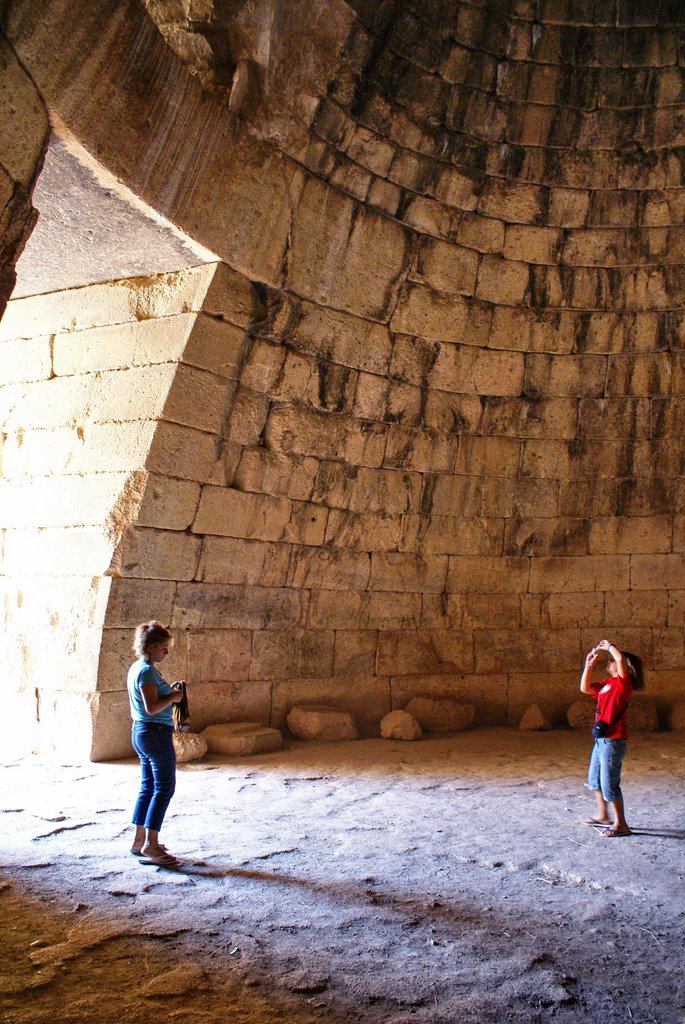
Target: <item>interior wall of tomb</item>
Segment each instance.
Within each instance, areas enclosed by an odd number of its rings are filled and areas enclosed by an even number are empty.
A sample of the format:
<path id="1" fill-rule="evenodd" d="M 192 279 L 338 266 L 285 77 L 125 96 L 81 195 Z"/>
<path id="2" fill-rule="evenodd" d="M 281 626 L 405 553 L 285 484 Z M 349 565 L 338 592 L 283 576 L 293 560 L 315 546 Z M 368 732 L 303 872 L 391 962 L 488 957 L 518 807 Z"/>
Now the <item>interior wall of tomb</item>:
<path id="1" fill-rule="evenodd" d="M 640 653 L 662 714 L 683 694 L 685 591 L 683 275 L 683 80 L 680 14 L 667 5 L 650 14 L 634 3 L 580 11 L 561 4 L 326 4 L 321 29 L 295 48 L 305 8 L 264 3 L 259 32 L 243 29 L 235 59 L 256 65 L 249 115 L 230 109 L 222 84 L 193 76 L 137 1 L 85 12 L 80 34 L 56 52 L 50 35 L 64 13 L 61 0 L 49 0 L 43 20 L 22 3 L 11 4 L 6 31 L 46 105 L 111 172 L 219 258 L 202 268 L 12 300 L 2 323 L 3 583 L 9 650 L 3 685 L 22 691 L 45 736 L 74 700 L 81 710 L 83 743 L 96 758 L 128 752 L 124 679 L 133 625 L 153 615 L 169 623 L 179 637 L 168 671 L 192 680 L 196 724 L 233 718 L 282 724 L 291 704 L 316 700 L 346 706 L 370 732 L 386 711 L 421 693 L 474 702 L 479 724 L 517 724 L 527 705 L 537 701 L 559 726 L 575 693 L 583 653 L 602 636 Z"/>

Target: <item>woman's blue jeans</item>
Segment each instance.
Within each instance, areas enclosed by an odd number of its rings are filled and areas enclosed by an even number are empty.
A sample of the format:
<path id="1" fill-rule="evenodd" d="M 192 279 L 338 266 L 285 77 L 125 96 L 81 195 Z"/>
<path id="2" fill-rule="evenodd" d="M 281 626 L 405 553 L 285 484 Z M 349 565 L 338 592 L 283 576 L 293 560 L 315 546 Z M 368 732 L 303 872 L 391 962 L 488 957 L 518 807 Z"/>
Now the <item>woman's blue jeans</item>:
<path id="1" fill-rule="evenodd" d="M 134 809 L 132 823 L 156 831 L 160 830 L 167 809 L 175 790 L 176 758 L 173 742 L 173 727 L 152 723 L 135 721 L 132 730 L 132 743 L 141 763 L 142 771 L 141 787 Z"/>
<path id="2" fill-rule="evenodd" d="M 588 774 L 588 788 L 595 790 L 600 790 L 605 801 L 613 802 L 622 799 L 622 793 L 620 784 L 622 763 L 627 749 L 627 741 L 602 738 L 597 738 L 595 742 L 591 757 Z"/>

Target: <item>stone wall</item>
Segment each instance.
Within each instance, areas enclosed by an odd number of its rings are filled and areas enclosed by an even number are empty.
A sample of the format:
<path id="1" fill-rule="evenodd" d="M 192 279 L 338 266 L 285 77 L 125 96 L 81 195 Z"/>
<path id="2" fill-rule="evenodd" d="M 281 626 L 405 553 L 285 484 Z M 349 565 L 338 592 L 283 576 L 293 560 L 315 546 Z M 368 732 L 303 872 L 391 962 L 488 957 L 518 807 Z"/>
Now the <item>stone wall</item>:
<path id="1" fill-rule="evenodd" d="M 198 324 L 229 325 L 242 339 L 217 379 L 233 382 L 214 406 L 186 353 L 168 356 L 164 335 L 146 441 L 112 484 L 122 488 L 134 472 L 146 473 L 111 545 L 110 577 L 97 687 L 116 705 L 122 731 L 121 682 L 131 624 L 154 613 L 181 633 L 174 667 L 198 686 L 198 716 L 268 717 L 279 725 L 294 700 L 326 698 L 358 712 L 366 729 L 414 693 L 448 694 L 477 703 L 479 722 L 516 724 L 528 702 L 539 701 L 557 722 L 575 694 L 583 652 L 602 635 L 643 655 L 650 692 L 664 708 L 683 693 L 685 597 L 683 266 L 683 15 L 675 5 L 532 3 L 490 4 L 330 3 L 317 57 L 310 33 L 288 69 L 279 46 L 303 33 L 304 5 L 272 5 L 274 34 L 252 121 L 240 120 L 184 70 L 138 6 L 107 3 L 112 31 L 93 35 L 91 58 L 79 62 L 75 41 L 44 65 L 46 28 L 24 4 L 9 25 L 16 45 L 71 130 L 136 191 L 225 261 L 195 312 Z M 111 490 L 93 506 L 108 516 L 120 493 Z M 75 64 L 67 96 L 62 87 L 68 62 Z M 55 22 L 63 0 L 49 0 Z"/>

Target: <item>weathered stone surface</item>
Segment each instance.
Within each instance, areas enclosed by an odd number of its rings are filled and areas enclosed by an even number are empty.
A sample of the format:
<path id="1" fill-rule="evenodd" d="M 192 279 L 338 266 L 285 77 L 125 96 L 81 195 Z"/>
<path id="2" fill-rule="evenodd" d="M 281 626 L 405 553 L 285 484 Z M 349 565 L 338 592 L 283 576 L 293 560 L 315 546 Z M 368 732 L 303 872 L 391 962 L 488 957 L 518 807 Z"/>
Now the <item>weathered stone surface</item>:
<path id="1" fill-rule="evenodd" d="M 227 756 L 241 756 L 265 753 L 280 749 L 283 739 L 281 732 L 277 729 L 270 728 L 257 723 L 247 722 L 235 722 L 210 725 L 204 729 L 201 735 L 206 741 L 209 753 Z"/>
<path id="2" fill-rule="evenodd" d="M 412 741 L 420 738 L 422 734 L 421 724 L 409 713 L 402 710 L 395 710 L 387 715 L 381 720 L 380 727 L 382 738 L 407 741 Z"/>
<path id="3" fill-rule="evenodd" d="M 432 732 L 443 732 L 460 731 L 472 725 L 475 717 L 475 709 L 473 705 L 460 703 L 456 701 L 443 698 L 413 697 L 403 710 L 417 719 L 423 729 Z"/>
<path id="4" fill-rule="evenodd" d="M 194 760 L 198 760 L 206 754 L 208 749 L 208 743 L 206 738 L 202 735 L 190 732 L 174 732 L 173 737 L 174 748 L 176 755 L 176 759 L 178 763 L 185 763 Z"/>
<path id="5" fill-rule="evenodd" d="M 596 702 L 588 697 L 587 699 L 576 701 L 568 708 L 567 716 L 568 724 L 573 728 L 581 728 L 591 730 L 595 718 Z"/>
<path id="6" fill-rule="evenodd" d="M 549 720 L 537 704 L 532 704 L 525 712 L 519 724 L 519 730 L 523 732 L 548 730 L 552 728 Z"/>
<path id="7" fill-rule="evenodd" d="M 676 701 L 673 705 L 668 716 L 668 724 L 671 729 L 676 730 L 685 730 L 685 701 Z"/>
<path id="8" fill-rule="evenodd" d="M 287 716 L 287 724 L 289 729 L 294 735 L 303 740 L 332 741 L 356 739 L 358 735 L 357 727 L 351 714 L 338 708 L 322 705 L 300 705 L 292 708 Z"/>
<path id="9" fill-rule="evenodd" d="M 648 697 L 637 695 L 631 700 L 627 714 L 628 723 L 629 729 L 636 731 L 655 731 L 658 727 L 658 711 L 656 701 Z"/>

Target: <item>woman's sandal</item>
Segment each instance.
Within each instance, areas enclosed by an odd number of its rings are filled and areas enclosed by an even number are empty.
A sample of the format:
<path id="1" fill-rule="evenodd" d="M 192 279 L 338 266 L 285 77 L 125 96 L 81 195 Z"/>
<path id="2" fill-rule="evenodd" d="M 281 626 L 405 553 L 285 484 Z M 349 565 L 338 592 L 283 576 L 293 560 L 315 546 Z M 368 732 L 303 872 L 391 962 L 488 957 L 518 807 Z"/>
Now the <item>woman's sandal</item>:
<path id="1" fill-rule="evenodd" d="M 159 855 L 141 855 L 139 859 L 139 863 L 145 865 L 152 865 L 164 867 L 171 867 L 178 866 L 179 862 L 177 858 L 170 854 L 166 853 Z"/>

